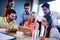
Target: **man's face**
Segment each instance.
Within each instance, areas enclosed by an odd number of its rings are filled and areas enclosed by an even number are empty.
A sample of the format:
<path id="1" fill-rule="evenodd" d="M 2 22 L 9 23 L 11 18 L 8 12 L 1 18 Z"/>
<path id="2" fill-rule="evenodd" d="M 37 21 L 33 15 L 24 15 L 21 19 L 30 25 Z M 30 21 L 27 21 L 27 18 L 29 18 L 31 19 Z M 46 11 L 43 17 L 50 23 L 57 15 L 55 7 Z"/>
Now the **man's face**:
<path id="1" fill-rule="evenodd" d="M 49 11 L 49 9 L 45 7 L 42 7 L 42 9 L 44 13 L 48 13 Z"/>
<path id="2" fill-rule="evenodd" d="M 11 21 L 15 20 L 16 14 L 12 13 L 9 15 L 8 16 L 9 20 Z"/>
<path id="3" fill-rule="evenodd" d="M 27 13 L 29 9 L 29 6 L 25 6 L 24 8 Z"/>

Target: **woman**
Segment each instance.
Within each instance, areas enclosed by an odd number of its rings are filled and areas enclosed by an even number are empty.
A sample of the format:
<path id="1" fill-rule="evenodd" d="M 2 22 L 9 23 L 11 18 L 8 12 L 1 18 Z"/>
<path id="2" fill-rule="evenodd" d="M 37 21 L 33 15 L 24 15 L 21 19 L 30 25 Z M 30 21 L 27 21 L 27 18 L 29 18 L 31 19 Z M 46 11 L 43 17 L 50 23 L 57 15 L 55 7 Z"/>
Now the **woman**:
<path id="1" fill-rule="evenodd" d="M 12 0 L 8 0 L 8 4 L 4 9 L 4 17 L 6 17 L 6 14 L 7 10 L 12 9 L 13 5 L 14 5 L 14 1 Z"/>
<path id="2" fill-rule="evenodd" d="M 41 24 L 41 32 L 39 29 L 40 33 L 40 39 L 43 40 L 46 38 L 49 38 L 50 34 L 50 32 L 52 25 L 52 21 L 51 17 L 47 14 L 43 16 Z"/>
<path id="3" fill-rule="evenodd" d="M 26 33 L 29 34 L 33 32 L 34 30 L 38 30 L 39 25 L 36 21 L 36 17 L 35 12 L 32 12 L 29 16 L 28 21 L 25 22 L 24 25 L 25 28 L 30 29 L 30 30 L 31 31 Z"/>

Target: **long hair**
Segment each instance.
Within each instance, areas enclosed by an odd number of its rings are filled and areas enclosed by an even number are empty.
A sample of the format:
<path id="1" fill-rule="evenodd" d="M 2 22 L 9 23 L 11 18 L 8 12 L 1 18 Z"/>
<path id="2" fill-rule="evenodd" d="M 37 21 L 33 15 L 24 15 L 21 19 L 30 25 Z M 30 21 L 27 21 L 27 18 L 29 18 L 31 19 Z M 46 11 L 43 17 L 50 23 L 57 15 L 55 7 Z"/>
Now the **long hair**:
<path id="1" fill-rule="evenodd" d="M 34 22 L 36 21 L 36 17 L 35 12 L 31 12 L 31 13 L 28 18 L 28 22 L 30 19 L 30 17 L 33 13 L 34 15 L 33 23 Z"/>
<path id="2" fill-rule="evenodd" d="M 8 3 L 6 7 L 8 10 L 9 6 L 9 3 L 15 1 L 13 0 L 8 0 Z"/>
<path id="3" fill-rule="evenodd" d="M 47 29 L 46 37 L 48 38 L 50 35 L 50 31 L 52 27 L 52 19 L 50 15 L 47 14 L 43 16 L 46 18 L 46 19 L 49 25 Z"/>

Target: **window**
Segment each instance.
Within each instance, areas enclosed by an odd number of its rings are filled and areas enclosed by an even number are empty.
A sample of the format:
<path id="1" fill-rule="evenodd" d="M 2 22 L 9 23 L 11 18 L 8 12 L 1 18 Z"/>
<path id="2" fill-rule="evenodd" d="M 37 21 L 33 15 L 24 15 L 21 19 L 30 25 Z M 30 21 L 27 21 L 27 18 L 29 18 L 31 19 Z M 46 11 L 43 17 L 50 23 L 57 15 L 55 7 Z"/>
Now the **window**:
<path id="1" fill-rule="evenodd" d="M 52 11 L 56 11 L 60 13 L 60 7 L 59 3 L 60 5 L 60 0 L 56 0 L 56 1 L 47 2 L 50 4 L 50 10 Z M 42 3 L 41 5 L 40 3 L 39 8 L 37 19 L 40 21 L 41 21 L 41 19 L 44 14 L 41 7 Z"/>

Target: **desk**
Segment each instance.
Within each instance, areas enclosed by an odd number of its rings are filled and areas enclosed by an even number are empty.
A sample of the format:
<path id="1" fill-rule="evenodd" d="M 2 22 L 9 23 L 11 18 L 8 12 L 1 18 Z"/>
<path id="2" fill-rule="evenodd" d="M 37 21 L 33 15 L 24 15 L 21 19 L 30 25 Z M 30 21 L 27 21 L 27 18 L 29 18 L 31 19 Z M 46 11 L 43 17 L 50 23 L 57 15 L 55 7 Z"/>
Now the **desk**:
<path id="1" fill-rule="evenodd" d="M 15 39 L 17 40 L 31 40 L 32 37 L 25 35 L 24 34 L 24 38 L 21 38 L 16 35 L 16 33 L 8 33 L 6 34 L 17 38 Z"/>
<path id="2" fill-rule="evenodd" d="M 17 40 L 31 40 L 32 38 L 32 34 L 28 35 L 25 34 L 27 33 L 23 31 L 29 31 L 27 29 L 23 30 L 20 28 L 23 26 L 19 27 L 18 26 L 18 31 L 20 31 L 24 32 L 24 36 L 25 37 L 21 38 L 16 35 L 16 33 L 8 33 L 6 34 L 17 38 L 15 39 Z"/>
<path id="3" fill-rule="evenodd" d="M 9 35 L 17 38 L 15 39 L 18 40 L 31 40 L 32 38 L 33 37 L 25 35 L 23 36 L 25 37 L 21 38 L 16 35 L 16 33 L 10 33 L 6 34 Z M 40 40 L 40 38 L 37 39 Z"/>
<path id="4" fill-rule="evenodd" d="M 5 33 L 8 35 L 12 36 L 16 38 L 16 40 L 31 40 L 32 39 L 31 35 L 26 35 L 25 33 L 23 38 L 18 37 L 16 34 L 17 33 Z M 17 31 L 20 31 L 20 27 L 19 30 Z"/>

